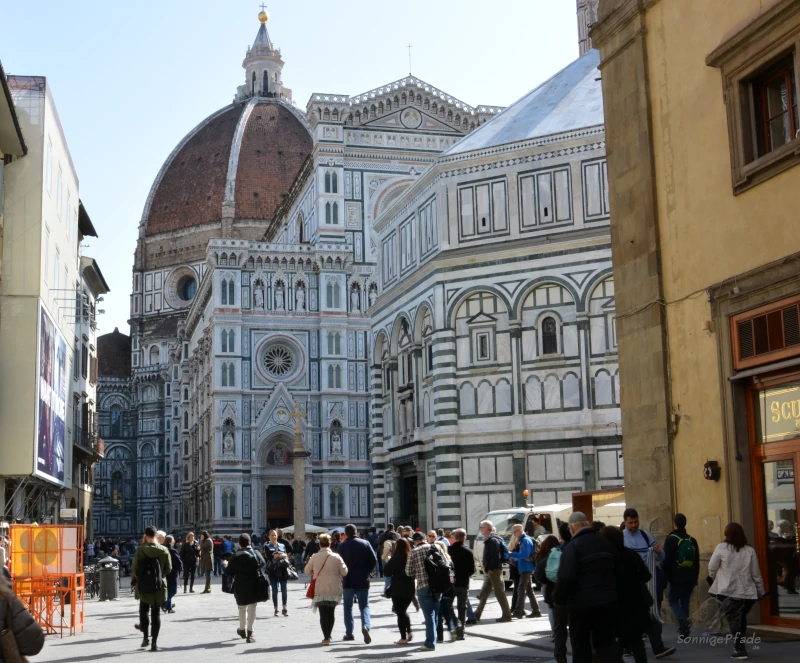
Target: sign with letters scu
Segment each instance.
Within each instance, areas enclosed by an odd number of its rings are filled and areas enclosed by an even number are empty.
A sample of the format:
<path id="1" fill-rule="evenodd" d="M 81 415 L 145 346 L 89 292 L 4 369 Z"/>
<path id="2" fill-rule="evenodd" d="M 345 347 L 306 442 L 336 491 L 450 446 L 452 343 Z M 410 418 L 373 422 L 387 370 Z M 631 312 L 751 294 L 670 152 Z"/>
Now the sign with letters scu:
<path id="1" fill-rule="evenodd" d="M 757 392 L 754 402 L 754 407 L 756 411 L 756 439 L 758 443 L 767 443 L 800 437 L 800 383 L 794 383 Z"/>

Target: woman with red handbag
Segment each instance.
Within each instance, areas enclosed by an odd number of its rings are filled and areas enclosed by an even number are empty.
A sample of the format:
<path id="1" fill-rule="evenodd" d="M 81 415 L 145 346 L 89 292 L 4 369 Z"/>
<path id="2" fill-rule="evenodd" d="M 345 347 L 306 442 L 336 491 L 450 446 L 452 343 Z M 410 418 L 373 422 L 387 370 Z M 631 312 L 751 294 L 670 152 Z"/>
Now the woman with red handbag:
<path id="1" fill-rule="evenodd" d="M 304 571 L 312 577 L 307 593 L 307 597 L 312 599 L 312 610 L 320 613 L 320 623 L 324 638 L 321 644 L 326 647 L 331 641 L 332 630 L 335 622 L 335 608 L 341 602 L 343 594 L 342 579 L 349 572 L 342 558 L 330 550 L 331 540 L 329 534 L 321 534 L 319 538 L 320 550 L 309 558 Z"/>

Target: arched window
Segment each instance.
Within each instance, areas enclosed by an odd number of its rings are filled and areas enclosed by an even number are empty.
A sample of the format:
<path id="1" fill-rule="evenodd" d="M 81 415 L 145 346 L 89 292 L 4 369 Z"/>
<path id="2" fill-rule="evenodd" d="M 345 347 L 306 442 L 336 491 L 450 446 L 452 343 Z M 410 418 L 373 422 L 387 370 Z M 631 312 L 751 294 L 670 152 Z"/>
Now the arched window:
<path id="1" fill-rule="evenodd" d="M 222 492 L 222 518 L 232 518 L 236 517 L 236 491 L 231 487 L 225 487 Z"/>
<path id="2" fill-rule="evenodd" d="M 188 438 L 186 439 L 184 439 L 184 446 L 183 450 L 184 456 L 188 456 Z"/>
<path id="3" fill-rule="evenodd" d="M 333 172 L 332 175 L 331 179 L 331 183 L 332 193 L 338 193 L 338 176 L 336 172 Z"/>
<path id="4" fill-rule="evenodd" d="M 122 472 L 118 471 L 112 474 L 111 481 L 111 502 L 113 508 L 121 510 L 123 507 L 123 477 Z"/>
<path id="5" fill-rule="evenodd" d="M 326 202 L 325 207 L 325 223 L 328 225 L 332 224 L 331 219 L 331 204 L 330 202 Z"/>
<path id="6" fill-rule="evenodd" d="M 331 516 L 344 517 L 344 492 L 340 489 L 338 490 L 332 490 L 330 493 L 330 506 Z"/>
<path id="7" fill-rule="evenodd" d="M 183 424 L 184 430 L 188 430 L 189 428 L 189 415 L 188 411 L 184 411 L 183 416 Z"/>
<path id="8" fill-rule="evenodd" d="M 228 305 L 228 283 L 226 279 L 222 279 L 221 284 L 221 305 Z"/>
<path id="9" fill-rule="evenodd" d="M 158 346 L 156 344 L 150 348 L 149 355 L 149 361 L 150 365 L 158 365 L 160 362 L 160 351 Z"/>
<path id="10" fill-rule="evenodd" d="M 331 191 L 331 174 L 329 171 L 325 173 L 324 180 L 324 189 L 325 193 L 330 193 Z"/>
<path id="11" fill-rule="evenodd" d="M 228 352 L 235 352 L 235 332 L 232 330 L 228 330 Z"/>
<path id="12" fill-rule="evenodd" d="M 228 284 L 228 305 L 232 306 L 235 305 L 234 286 L 235 286 L 233 277 L 231 278 Z"/>
<path id="13" fill-rule="evenodd" d="M 558 350 L 557 331 L 557 325 L 555 319 L 550 316 L 544 318 L 541 324 L 542 334 L 542 355 L 557 354 Z"/>
<path id="14" fill-rule="evenodd" d="M 341 367 L 338 365 L 328 365 L 328 388 L 341 388 Z"/>
<path id="15" fill-rule="evenodd" d="M 221 352 L 228 352 L 228 336 L 227 331 L 223 329 L 221 332 Z"/>
<path id="16" fill-rule="evenodd" d="M 228 369 L 227 371 L 228 366 L 225 362 L 221 366 L 221 387 L 228 387 Z"/>
<path id="17" fill-rule="evenodd" d="M 334 202 L 332 206 L 332 224 L 334 225 L 338 225 L 339 216 L 338 215 L 338 203 Z"/>
<path id="18" fill-rule="evenodd" d="M 184 464 L 183 469 L 183 479 L 184 481 L 188 481 L 188 464 Z"/>
<path id="19" fill-rule="evenodd" d="M 251 92 L 251 96 L 255 96 L 256 75 L 255 71 L 252 73 Z"/>
<path id="20" fill-rule="evenodd" d="M 112 405 L 110 412 L 111 434 L 112 437 L 122 437 L 122 428 L 123 430 L 122 421 L 123 419 L 121 406 L 117 405 Z"/>
<path id="21" fill-rule="evenodd" d="M 268 71 L 264 70 L 263 73 L 263 86 L 262 91 L 265 96 L 269 93 L 269 75 Z"/>
<path id="22" fill-rule="evenodd" d="M 328 279 L 326 290 L 327 298 L 327 304 L 328 308 L 338 309 L 340 306 L 340 285 L 338 279 Z"/>
<path id="23" fill-rule="evenodd" d="M 235 377 L 235 363 L 230 363 L 228 367 L 229 373 L 228 382 L 231 387 L 236 386 Z"/>
<path id="24" fill-rule="evenodd" d="M 175 427 L 173 433 L 173 440 L 175 444 L 178 444 L 179 435 L 179 431 L 177 427 Z M 178 412 L 174 413 L 177 414 L 177 413 Z"/>

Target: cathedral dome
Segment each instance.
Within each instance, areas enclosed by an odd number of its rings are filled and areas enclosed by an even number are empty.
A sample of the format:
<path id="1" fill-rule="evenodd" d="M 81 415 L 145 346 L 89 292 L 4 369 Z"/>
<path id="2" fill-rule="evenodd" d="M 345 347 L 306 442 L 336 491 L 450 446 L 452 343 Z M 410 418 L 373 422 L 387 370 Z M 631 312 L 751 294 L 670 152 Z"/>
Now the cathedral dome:
<path id="1" fill-rule="evenodd" d="M 206 118 L 181 141 L 163 165 L 150 191 L 140 225 L 140 235 L 147 236 L 218 222 L 222 219 L 266 220 L 271 219 L 312 150 L 313 143 L 309 126 L 301 113 L 284 100 L 257 96 L 228 106 Z"/>

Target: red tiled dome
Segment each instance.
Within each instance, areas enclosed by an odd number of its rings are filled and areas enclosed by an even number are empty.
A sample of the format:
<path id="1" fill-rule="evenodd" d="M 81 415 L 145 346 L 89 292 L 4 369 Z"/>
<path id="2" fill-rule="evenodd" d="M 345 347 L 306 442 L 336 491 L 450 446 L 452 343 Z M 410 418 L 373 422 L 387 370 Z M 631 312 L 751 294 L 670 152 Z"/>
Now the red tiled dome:
<path id="1" fill-rule="evenodd" d="M 113 377 L 126 378 L 130 377 L 131 361 L 131 343 L 130 336 L 123 334 L 116 327 L 113 332 L 97 337 L 98 372 L 101 377 Z"/>
<path id="2" fill-rule="evenodd" d="M 232 185 L 234 218 L 271 220 L 277 206 L 282 200 L 312 150 L 313 143 L 309 128 L 299 112 L 284 102 L 275 99 L 257 98 L 224 108 L 205 120 L 184 139 L 166 161 L 150 192 L 142 220 L 146 236 L 219 221 L 223 215 L 223 206 L 231 206 L 230 194 L 226 201 L 226 189 Z"/>

